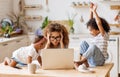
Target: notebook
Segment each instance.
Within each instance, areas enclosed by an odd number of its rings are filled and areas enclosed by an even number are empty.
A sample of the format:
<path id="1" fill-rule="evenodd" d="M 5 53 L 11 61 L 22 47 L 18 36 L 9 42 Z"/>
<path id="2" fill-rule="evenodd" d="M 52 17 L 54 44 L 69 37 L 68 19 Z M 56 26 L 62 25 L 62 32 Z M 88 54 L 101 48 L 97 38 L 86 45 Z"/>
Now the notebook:
<path id="1" fill-rule="evenodd" d="M 41 50 L 42 62 L 42 69 L 49 69 L 47 70 L 52 69 L 73 69 L 74 65 L 74 60 L 73 62 L 74 56 L 74 50 L 72 49 L 43 49 Z"/>

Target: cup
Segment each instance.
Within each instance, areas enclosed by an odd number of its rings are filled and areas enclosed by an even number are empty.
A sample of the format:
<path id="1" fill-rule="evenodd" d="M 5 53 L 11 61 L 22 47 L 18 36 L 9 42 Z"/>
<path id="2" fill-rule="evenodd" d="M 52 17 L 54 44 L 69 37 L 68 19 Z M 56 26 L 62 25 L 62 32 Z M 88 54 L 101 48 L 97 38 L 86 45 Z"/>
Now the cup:
<path id="1" fill-rule="evenodd" d="M 28 64 L 28 72 L 32 74 L 35 74 L 36 70 L 36 64 Z"/>

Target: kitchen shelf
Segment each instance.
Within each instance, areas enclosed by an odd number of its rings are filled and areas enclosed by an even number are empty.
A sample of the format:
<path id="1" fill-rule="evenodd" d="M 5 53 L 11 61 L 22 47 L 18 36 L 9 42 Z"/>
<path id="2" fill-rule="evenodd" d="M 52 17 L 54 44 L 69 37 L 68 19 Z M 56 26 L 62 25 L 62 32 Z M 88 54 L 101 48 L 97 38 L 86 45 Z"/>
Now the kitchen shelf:
<path id="1" fill-rule="evenodd" d="M 31 9 L 42 9 L 42 5 L 25 5 L 24 8 L 25 10 L 29 9 L 33 10 Z"/>
<path id="2" fill-rule="evenodd" d="M 89 8 L 89 6 L 87 5 L 78 5 L 74 6 L 71 7 L 75 8 Z"/>
<path id="3" fill-rule="evenodd" d="M 111 32 L 108 34 L 113 35 L 120 35 L 120 32 Z"/>
<path id="4" fill-rule="evenodd" d="M 108 25 L 113 26 L 120 27 L 120 24 L 110 24 Z"/>
<path id="5" fill-rule="evenodd" d="M 101 2 L 119 2 L 120 0 L 98 0 Z"/>
<path id="6" fill-rule="evenodd" d="M 34 15 L 30 14 L 32 15 L 27 15 L 26 12 L 28 10 L 32 10 L 30 11 L 34 10 L 33 11 L 42 9 L 42 5 L 37 3 L 32 5 L 31 3 L 31 5 L 27 5 L 25 4 L 25 0 L 20 0 L 21 2 L 20 1 L 21 5 L 20 6 L 22 10 L 21 11 L 23 14 L 26 21 L 38 21 L 42 20 L 42 16 L 38 15 L 39 14 Z"/>
<path id="7" fill-rule="evenodd" d="M 38 21 L 42 20 L 42 16 L 25 16 L 25 20 L 30 21 Z"/>
<path id="8" fill-rule="evenodd" d="M 111 10 L 120 10 L 120 5 L 111 5 Z"/>

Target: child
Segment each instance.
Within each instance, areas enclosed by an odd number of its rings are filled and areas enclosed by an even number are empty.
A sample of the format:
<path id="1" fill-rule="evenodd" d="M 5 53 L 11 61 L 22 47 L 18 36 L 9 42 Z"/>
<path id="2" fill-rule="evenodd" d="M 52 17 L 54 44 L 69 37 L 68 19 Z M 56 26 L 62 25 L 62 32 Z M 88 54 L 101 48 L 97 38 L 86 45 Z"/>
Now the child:
<path id="1" fill-rule="evenodd" d="M 35 39 L 35 40 L 34 44 L 29 45 L 31 46 L 22 47 L 14 51 L 12 55 L 12 58 L 10 59 L 6 57 L 4 60 L 4 65 L 8 65 L 12 67 L 16 67 L 17 64 L 26 65 L 32 62 L 32 61 L 37 59 L 40 64 L 41 64 L 40 50 L 44 48 L 45 47 L 46 39 L 45 40 L 44 36 L 37 36 Z"/>
<path id="2" fill-rule="evenodd" d="M 91 19 L 89 20 L 87 24 L 87 28 L 89 29 L 90 33 L 90 34 L 94 36 L 93 41 L 92 40 L 91 44 L 89 44 L 85 41 L 82 42 L 80 46 L 80 48 L 81 60 L 79 62 L 75 62 L 75 68 L 77 69 L 79 65 L 83 64 L 83 63 L 87 66 L 85 67 L 94 66 L 100 66 L 104 64 L 106 59 L 108 58 L 107 47 L 107 42 L 109 38 L 108 31 L 109 33 L 110 28 L 108 24 L 104 19 L 99 17 L 96 11 L 97 7 L 95 4 L 91 3 L 90 8 L 90 14 L 91 12 L 90 17 Z M 93 14 L 94 16 L 96 18 L 93 18 Z"/>
<path id="3" fill-rule="evenodd" d="M 44 34 L 47 38 L 47 41 L 46 48 L 67 48 L 69 43 L 69 39 L 67 30 L 66 29 L 63 25 L 56 23 L 50 23 L 46 28 L 44 32 Z"/>

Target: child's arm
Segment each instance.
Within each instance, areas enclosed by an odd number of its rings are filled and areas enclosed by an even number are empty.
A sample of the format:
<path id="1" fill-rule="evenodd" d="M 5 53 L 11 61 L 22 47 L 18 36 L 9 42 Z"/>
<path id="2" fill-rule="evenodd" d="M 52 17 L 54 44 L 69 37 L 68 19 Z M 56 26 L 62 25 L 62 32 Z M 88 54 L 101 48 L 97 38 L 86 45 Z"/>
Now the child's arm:
<path id="1" fill-rule="evenodd" d="M 30 56 L 28 56 L 27 61 L 27 62 L 29 65 L 32 61 L 32 57 Z"/>
<path id="2" fill-rule="evenodd" d="M 102 25 L 102 24 L 101 20 L 98 15 L 96 11 L 97 7 L 95 4 L 92 9 L 93 14 L 95 17 L 96 22 L 100 32 L 102 35 L 103 37 L 105 33 L 103 26 Z"/>
<path id="3" fill-rule="evenodd" d="M 91 7 L 92 9 L 94 4 L 92 3 L 90 3 L 90 19 L 94 18 L 93 17 L 93 13 L 91 9 Z"/>
<path id="4" fill-rule="evenodd" d="M 39 63 L 42 67 L 42 63 L 41 56 L 37 56 L 39 57 L 37 59 Z"/>

